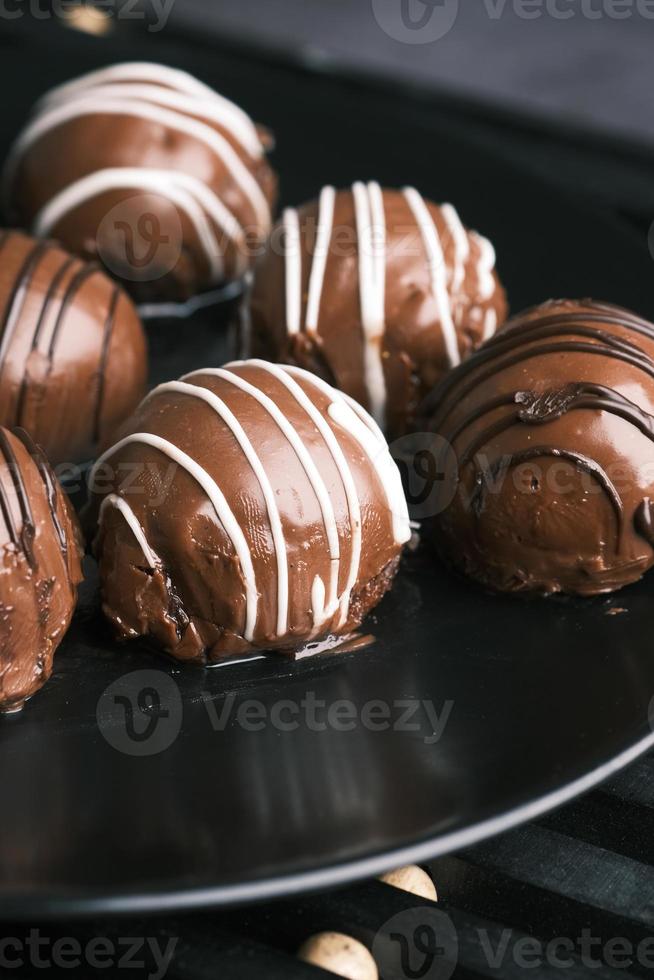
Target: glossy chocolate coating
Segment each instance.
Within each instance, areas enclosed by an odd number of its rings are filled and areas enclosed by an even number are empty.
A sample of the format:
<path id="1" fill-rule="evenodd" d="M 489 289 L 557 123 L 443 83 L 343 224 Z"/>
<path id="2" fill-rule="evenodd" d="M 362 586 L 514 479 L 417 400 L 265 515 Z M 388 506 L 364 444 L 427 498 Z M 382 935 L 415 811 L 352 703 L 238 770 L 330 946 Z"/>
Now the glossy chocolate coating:
<path id="1" fill-rule="evenodd" d="M 316 638 L 350 633 L 390 587 L 402 548 L 409 536 L 408 517 L 399 474 L 375 423 L 341 394 L 308 373 L 256 360 L 198 371 L 180 381 L 160 386 L 144 400 L 126 429 L 126 435 L 98 461 L 91 476 L 92 508 L 100 524 L 94 547 L 99 562 L 104 609 L 121 637 L 148 636 L 180 660 L 212 661 L 261 649 L 293 650 Z"/>
<path id="2" fill-rule="evenodd" d="M 0 232 L 0 424 L 23 426 L 44 449 L 53 464 L 88 459 L 137 405 L 145 389 L 147 363 L 145 335 L 134 306 L 124 292 L 99 269 L 69 255 L 53 243 L 32 239 L 20 232 Z"/>
<path id="3" fill-rule="evenodd" d="M 392 439 L 413 427 L 417 405 L 448 369 L 464 358 L 507 317 L 506 297 L 494 270 L 494 251 L 487 240 L 463 227 L 452 205 L 439 206 L 422 198 L 415 189 L 387 190 L 374 183 L 353 185 L 351 190 L 324 188 L 319 199 L 284 213 L 256 270 L 251 303 L 251 333 L 244 346 L 256 355 L 305 367 L 349 394 L 370 411 Z"/>
<path id="4" fill-rule="evenodd" d="M 550 301 L 515 318 L 464 365 L 450 375 L 427 401 L 431 428 L 453 446 L 458 460 L 458 485 L 452 462 L 444 463 L 442 510 L 433 522 L 438 547 L 448 561 L 483 584 L 502 591 L 564 592 L 588 595 L 612 591 L 639 579 L 654 563 L 654 531 L 651 508 L 654 497 L 654 325 L 625 310 L 607 304 L 585 301 Z"/>
<path id="5" fill-rule="evenodd" d="M 81 564 L 83 548 L 77 520 L 44 455 L 24 430 L 0 428 L 0 533 L 2 553 L 0 568 L 0 711 L 16 710 L 48 680 L 51 673 L 54 654 L 67 630 L 76 604 L 77 586 L 82 578 Z"/>
<path id="6" fill-rule="evenodd" d="M 53 236 L 85 259 L 101 261 L 137 295 L 158 299 L 182 299 L 226 281 L 241 277 L 248 268 L 257 243 L 268 233 L 277 182 L 264 154 L 271 139 L 237 107 L 188 74 L 152 63 L 117 64 L 82 77 L 49 93 L 37 104 L 34 114 L 14 144 L 5 169 L 6 206 L 11 222 L 23 225 L 39 236 Z"/>

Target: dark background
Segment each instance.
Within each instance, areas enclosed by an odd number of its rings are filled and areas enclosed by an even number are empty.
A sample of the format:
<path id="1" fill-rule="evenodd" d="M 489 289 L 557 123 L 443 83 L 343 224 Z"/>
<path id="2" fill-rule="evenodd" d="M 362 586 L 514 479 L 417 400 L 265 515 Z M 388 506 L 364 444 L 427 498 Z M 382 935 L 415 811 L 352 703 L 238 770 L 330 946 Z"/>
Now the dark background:
<path id="1" fill-rule="evenodd" d="M 402 0 L 190 0 L 176 0 L 169 24 L 211 31 L 224 40 L 243 39 L 301 57 L 328 69 L 336 65 L 405 81 L 415 81 L 441 91 L 531 113 L 544 120 L 561 120 L 602 132 L 618 133 L 651 145 L 654 141 L 654 115 L 652 111 L 654 19 L 654 4 L 632 0 L 431 0 L 407 0 L 406 13 L 414 28 L 404 28 L 401 16 Z M 443 37 L 430 42 L 432 30 L 450 23 L 450 11 L 457 16 L 451 29 Z M 423 28 L 418 27 L 433 7 L 433 13 Z"/>
<path id="2" fill-rule="evenodd" d="M 157 43 L 184 35 L 214 49 L 216 63 L 227 53 L 257 52 L 263 61 L 293 62 L 325 76 L 358 77 L 384 87 L 392 97 L 408 96 L 415 104 L 425 99 L 431 111 L 446 119 L 450 132 L 481 137 L 486 149 L 550 183 L 569 188 L 576 196 L 606 205 L 635 224 L 641 235 L 647 235 L 654 215 L 654 113 L 651 106 L 654 87 L 654 0 L 138 0 L 138 9 L 131 10 L 131 0 L 95 0 L 108 10 L 107 28 L 146 33 L 156 53 Z M 46 5 L 49 0 L 2 0 L 26 10 L 32 4 Z"/>

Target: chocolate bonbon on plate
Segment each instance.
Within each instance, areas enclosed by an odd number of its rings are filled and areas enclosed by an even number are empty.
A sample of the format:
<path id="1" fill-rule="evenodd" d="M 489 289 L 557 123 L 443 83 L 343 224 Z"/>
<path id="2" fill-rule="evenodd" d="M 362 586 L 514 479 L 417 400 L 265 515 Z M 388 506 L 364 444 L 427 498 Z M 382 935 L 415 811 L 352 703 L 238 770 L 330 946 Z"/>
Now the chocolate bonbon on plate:
<path id="1" fill-rule="evenodd" d="M 295 651 L 313 640 L 350 634 L 391 586 L 410 528 L 400 477 L 380 430 L 366 412 L 346 396 L 302 369 L 253 360 L 198 371 L 151 391 L 125 429 L 122 439 L 99 458 L 91 475 L 92 511 L 100 522 L 94 548 L 99 563 L 104 610 L 122 637 L 146 636 L 179 659 L 204 662 L 261 650 Z"/>
<path id="2" fill-rule="evenodd" d="M 500 591 L 563 592 L 590 595 L 614 590 L 639 579 L 654 563 L 654 325 L 624 309 L 600 302 L 558 300 L 545 303 L 513 319 L 486 345 L 445 379 L 428 400 L 426 414 L 437 435 L 444 465 L 439 512 L 432 522 L 437 546 L 448 562 L 485 585 Z M 442 451 L 448 444 L 455 452 Z"/>
<path id="3" fill-rule="evenodd" d="M 46 93 L 14 144 L 5 167 L 4 186 L 6 207 L 11 222 L 23 225 L 39 237 L 54 236 L 73 252 L 89 259 L 99 259 L 141 297 L 180 300 L 242 276 L 248 269 L 256 244 L 268 233 L 277 183 L 265 155 L 271 137 L 255 125 L 243 110 L 186 72 L 151 63 L 121 63 L 86 75 Z"/>
<path id="4" fill-rule="evenodd" d="M 136 406 L 144 393 L 147 374 L 146 338 L 137 313 L 129 297 L 96 266 L 74 257 L 51 242 L 38 240 L 16 231 L 0 231 L 0 425 L 24 427 L 46 453 L 52 464 L 76 462 L 91 457 Z"/>
<path id="5" fill-rule="evenodd" d="M 16 710 L 47 681 L 51 673 L 54 654 L 68 628 L 77 601 L 77 586 L 81 579 L 82 540 L 76 518 L 44 455 L 24 430 L 0 428 L 0 712 Z"/>
<path id="6" fill-rule="evenodd" d="M 414 189 L 392 190 L 359 182 L 346 191 L 325 186 L 318 199 L 296 209 L 286 208 L 256 269 L 250 308 L 250 335 L 245 338 L 245 349 L 257 355 L 295 364 L 314 372 L 358 400 L 392 438 L 413 427 L 417 405 L 445 372 L 462 361 L 505 320 L 507 309 L 505 295 L 495 271 L 495 251 L 487 239 L 465 228 L 452 205 L 437 206 Z"/>

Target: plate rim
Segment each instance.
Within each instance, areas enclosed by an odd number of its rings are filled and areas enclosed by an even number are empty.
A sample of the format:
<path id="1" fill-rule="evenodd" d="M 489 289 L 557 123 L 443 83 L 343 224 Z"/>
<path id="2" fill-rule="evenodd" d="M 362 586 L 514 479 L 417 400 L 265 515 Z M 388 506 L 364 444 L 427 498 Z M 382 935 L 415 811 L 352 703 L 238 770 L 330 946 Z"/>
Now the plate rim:
<path id="1" fill-rule="evenodd" d="M 547 813 L 589 791 L 632 763 L 654 747 L 654 729 L 651 732 L 590 772 L 538 798 L 464 828 L 391 850 L 356 859 L 346 860 L 321 869 L 310 869 L 244 883 L 210 887 L 190 887 L 174 890 L 163 889 L 137 893 L 114 892 L 96 896 L 89 892 L 70 897 L 64 895 L 0 897 L 0 918 L 20 921 L 37 918 L 52 920 L 67 917 L 82 919 L 102 915 L 126 916 L 140 914 L 179 913 L 256 904 L 322 890 L 346 887 L 360 881 L 377 877 L 391 869 L 410 864 L 425 864 L 446 854 L 462 850 L 510 830 Z"/>

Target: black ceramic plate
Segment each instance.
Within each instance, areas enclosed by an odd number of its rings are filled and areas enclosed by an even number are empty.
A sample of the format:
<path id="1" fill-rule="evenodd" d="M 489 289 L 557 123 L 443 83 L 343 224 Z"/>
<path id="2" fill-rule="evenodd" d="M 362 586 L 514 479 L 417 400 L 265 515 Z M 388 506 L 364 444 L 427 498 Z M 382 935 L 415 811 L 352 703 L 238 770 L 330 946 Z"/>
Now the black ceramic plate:
<path id="1" fill-rule="evenodd" d="M 654 577 L 604 601 L 521 601 L 490 596 L 448 575 L 426 550 L 407 557 L 393 592 L 365 626 L 376 640 L 364 649 L 290 663 L 271 658 L 212 670 L 180 669 L 140 648 L 114 645 L 99 610 L 92 562 L 78 614 L 58 657 L 54 679 L 21 713 L 0 722 L 0 917 L 65 914 L 103 910 L 156 909 L 251 900 L 344 881 L 462 846 L 557 805 L 629 761 L 653 742 L 647 711 L 654 688 Z M 1 136 L 5 143 L 38 92 L 69 75 L 121 57 L 159 58 L 190 68 L 238 100 L 276 131 L 284 197 L 295 202 L 315 193 L 323 182 L 374 176 L 390 184 L 415 183 L 431 198 L 456 201 L 465 219 L 494 239 L 514 308 L 555 295 L 589 295 L 625 303 L 652 317 L 652 269 L 646 245 L 615 222 L 585 210 L 497 162 L 480 147 L 455 139 L 432 106 L 329 78 L 222 56 L 164 41 L 137 44 L 80 40 L 63 34 L 54 46 L 51 37 L 0 36 L 2 70 L 13 78 Z M 160 379 L 225 357 L 224 324 L 212 313 L 187 324 L 152 323 L 153 377 Z"/>

